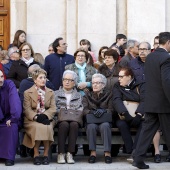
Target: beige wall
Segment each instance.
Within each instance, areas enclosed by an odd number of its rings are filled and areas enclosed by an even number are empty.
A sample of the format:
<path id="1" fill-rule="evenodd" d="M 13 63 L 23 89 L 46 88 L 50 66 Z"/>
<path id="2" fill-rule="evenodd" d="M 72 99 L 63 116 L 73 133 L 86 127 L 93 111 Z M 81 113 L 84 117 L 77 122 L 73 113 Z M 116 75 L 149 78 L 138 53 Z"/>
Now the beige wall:
<path id="1" fill-rule="evenodd" d="M 75 50 L 79 47 L 79 41 L 84 38 L 88 39 L 92 44 L 92 50 L 95 52 L 96 56 L 100 47 L 104 45 L 110 46 L 115 40 L 116 33 L 124 33 L 130 38 L 136 39 L 140 41 L 148 41 L 153 45 L 153 38 L 161 31 L 170 31 L 170 1 L 166 0 L 120 0 L 49 0 L 11 0 L 11 43 L 15 32 L 19 29 L 24 29 L 27 33 L 27 40 L 32 44 L 34 51 L 42 53 L 44 57 L 48 54 L 47 49 L 49 44 L 54 41 L 57 37 L 61 36 L 66 39 L 68 46 L 68 53 L 73 54 Z"/>

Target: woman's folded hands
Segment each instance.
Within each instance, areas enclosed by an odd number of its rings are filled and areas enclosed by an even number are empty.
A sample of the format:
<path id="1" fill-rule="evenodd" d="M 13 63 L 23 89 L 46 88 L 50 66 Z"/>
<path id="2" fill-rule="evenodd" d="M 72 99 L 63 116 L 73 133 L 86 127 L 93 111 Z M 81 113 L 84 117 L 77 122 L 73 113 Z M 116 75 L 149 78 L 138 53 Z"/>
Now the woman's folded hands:
<path id="1" fill-rule="evenodd" d="M 42 114 L 38 114 L 37 116 L 37 120 L 35 120 L 39 123 L 41 123 L 45 125 L 50 125 L 50 121 L 47 116 L 48 115 Z"/>
<path id="2" fill-rule="evenodd" d="M 105 109 L 95 109 L 97 110 L 92 110 L 91 109 L 90 114 L 93 114 L 95 117 L 100 118 L 103 114 L 107 112 L 107 110 Z"/>

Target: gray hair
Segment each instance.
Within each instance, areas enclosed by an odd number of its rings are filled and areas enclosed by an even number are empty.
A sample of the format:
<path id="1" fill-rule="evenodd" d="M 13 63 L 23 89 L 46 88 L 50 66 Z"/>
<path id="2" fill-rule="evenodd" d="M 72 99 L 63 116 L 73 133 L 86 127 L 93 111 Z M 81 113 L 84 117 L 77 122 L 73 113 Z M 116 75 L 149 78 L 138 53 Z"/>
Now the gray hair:
<path id="1" fill-rule="evenodd" d="M 104 84 L 104 88 L 106 86 L 107 82 L 107 80 L 105 76 L 99 73 L 97 73 L 93 75 L 92 78 L 92 82 L 94 78 L 100 78 L 102 83 Z"/>
<path id="2" fill-rule="evenodd" d="M 78 83 L 78 78 L 77 74 L 73 71 L 69 70 L 66 70 L 65 72 L 64 70 L 63 77 L 64 78 L 66 74 L 72 74 L 73 75 L 73 79 L 75 83 L 76 86 Z"/>
<path id="3" fill-rule="evenodd" d="M 146 45 L 147 43 L 148 50 L 151 50 L 151 47 L 150 43 L 146 42 L 141 42 L 139 45 L 140 48 L 140 45 L 145 43 Z"/>
<path id="4" fill-rule="evenodd" d="M 18 47 L 14 46 L 8 49 L 8 54 L 9 58 L 15 51 L 16 53 L 17 49 L 19 54 L 19 50 Z"/>
<path id="5" fill-rule="evenodd" d="M 127 41 L 127 48 L 129 51 L 129 48 L 134 47 L 136 42 L 139 42 L 136 40 L 131 39 Z"/>
<path id="6" fill-rule="evenodd" d="M 40 67 L 38 64 L 35 64 L 31 65 L 28 69 L 28 73 L 27 71 L 28 77 L 32 77 L 32 73 L 36 70 L 41 68 Z"/>

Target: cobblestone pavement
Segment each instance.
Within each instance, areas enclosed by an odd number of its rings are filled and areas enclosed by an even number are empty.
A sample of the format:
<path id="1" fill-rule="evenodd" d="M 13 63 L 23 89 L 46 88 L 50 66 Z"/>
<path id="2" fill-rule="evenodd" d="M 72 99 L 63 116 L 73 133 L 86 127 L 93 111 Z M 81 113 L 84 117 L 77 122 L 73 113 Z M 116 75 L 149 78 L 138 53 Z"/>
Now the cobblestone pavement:
<path id="1" fill-rule="evenodd" d="M 74 158 L 76 163 L 74 164 L 57 164 L 56 162 L 57 158 L 57 154 L 53 154 L 52 161 L 51 159 L 50 165 L 44 165 L 36 166 L 32 164 L 33 159 L 30 157 L 25 158 L 21 158 L 18 156 L 16 156 L 15 165 L 11 167 L 6 167 L 3 162 L 0 162 L 0 170 L 138 170 L 129 163 L 125 160 L 130 156 L 126 154 L 119 153 L 118 157 L 113 158 L 113 163 L 111 164 L 105 164 L 104 161 L 103 151 L 102 147 L 98 147 L 97 150 L 97 156 L 96 163 L 92 164 L 90 164 L 87 162 L 88 158 L 88 156 L 84 156 L 83 153 L 82 149 L 79 149 L 78 153 L 77 154 Z M 162 163 L 157 164 L 153 162 L 153 156 L 152 158 L 149 154 L 146 160 L 146 163 L 150 165 L 150 169 L 153 170 L 169 170 L 170 168 L 170 163 L 164 162 L 163 162 L 165 159 L 165 155 L 168 153 L 166 152 L 162 152 Z"/>

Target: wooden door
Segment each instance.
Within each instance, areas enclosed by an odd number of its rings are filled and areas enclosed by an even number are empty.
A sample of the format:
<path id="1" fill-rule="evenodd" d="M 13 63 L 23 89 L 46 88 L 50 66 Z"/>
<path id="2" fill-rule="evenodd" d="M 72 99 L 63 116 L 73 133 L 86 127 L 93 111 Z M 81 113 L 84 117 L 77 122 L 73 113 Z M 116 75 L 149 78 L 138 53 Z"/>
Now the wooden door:
<path id="1" fill-rule="evenodd" d="M 4 48 L 2 49 L 7 49 L 10 42 L 10 0 L 0 0 L 0 45 Z"/>

